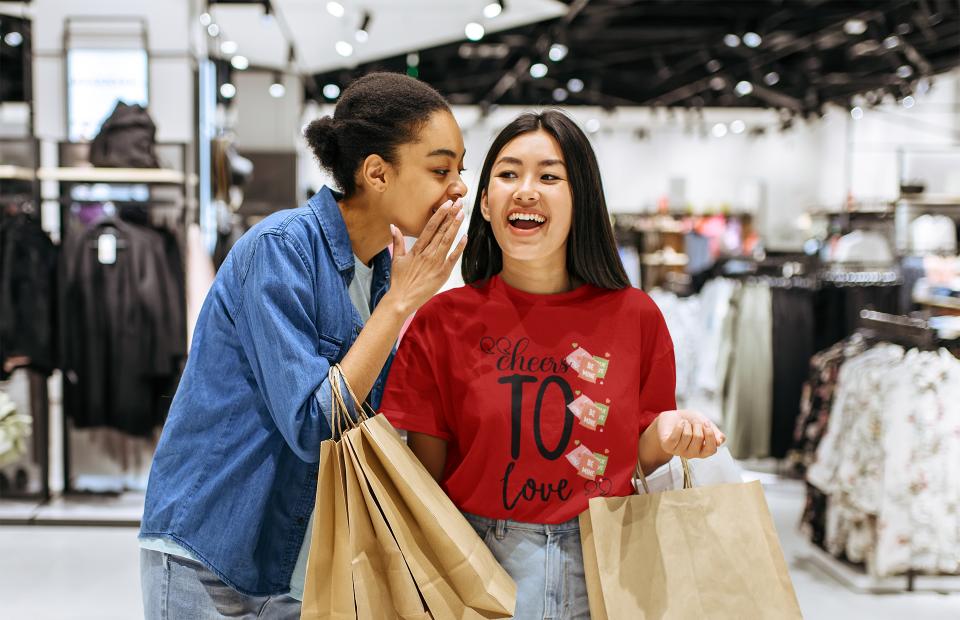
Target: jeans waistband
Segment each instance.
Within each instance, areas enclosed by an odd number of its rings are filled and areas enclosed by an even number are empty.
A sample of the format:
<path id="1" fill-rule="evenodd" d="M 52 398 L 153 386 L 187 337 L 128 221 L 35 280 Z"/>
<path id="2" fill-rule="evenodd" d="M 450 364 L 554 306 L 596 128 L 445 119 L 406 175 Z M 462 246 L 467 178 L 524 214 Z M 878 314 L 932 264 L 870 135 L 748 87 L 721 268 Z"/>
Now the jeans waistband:
<path id="1" fill-rule="evenodd" d="M 479 527 L 486 527 L 488 526 L 530 531 L 545 534 L 562 533 L 575 531 L 579 531 L 579 518 L 577 517 L 565 522 L 557 524 L 552 524 L 532 523 L 509 520 L 497 519 L 475 515 L 467 512 L 463 512 L 464 517 L 470 522 Z"/>

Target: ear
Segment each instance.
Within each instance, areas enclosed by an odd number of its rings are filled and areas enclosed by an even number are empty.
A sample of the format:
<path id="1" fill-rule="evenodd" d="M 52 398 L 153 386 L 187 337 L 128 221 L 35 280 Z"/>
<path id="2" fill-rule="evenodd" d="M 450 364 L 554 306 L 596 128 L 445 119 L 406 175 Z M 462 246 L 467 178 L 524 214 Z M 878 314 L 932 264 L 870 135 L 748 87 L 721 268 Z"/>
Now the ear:
<path id="1" fill-rule="evenodd" d="M 380 193 L 386 191 L 387 185 L 387 178 L 391 167 L 389 163 L 377 154 L 371 154 L 364 159 L 359 172 L 362 185 Z"/>
<path id="2" fill-rule="evenodd" d="M 487 194 L 485 190 L 481 193 L 481 212 L 482 216 L 487 222 L 491 221 L 490 211 L 487 200 Z"/>

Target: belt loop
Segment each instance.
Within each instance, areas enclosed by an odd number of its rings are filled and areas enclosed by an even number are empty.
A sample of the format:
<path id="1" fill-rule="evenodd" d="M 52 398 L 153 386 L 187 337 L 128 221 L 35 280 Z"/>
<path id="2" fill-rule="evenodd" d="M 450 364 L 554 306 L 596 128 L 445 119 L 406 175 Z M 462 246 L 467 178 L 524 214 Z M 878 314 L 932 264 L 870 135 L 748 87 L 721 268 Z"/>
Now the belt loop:
<path id="1" fill-rule="evenodd" d="M 496 522 L 496 528 L 495 535 L 498 540 L 503 540 L 506 535 L 506 520 L 498 519 Z"/>

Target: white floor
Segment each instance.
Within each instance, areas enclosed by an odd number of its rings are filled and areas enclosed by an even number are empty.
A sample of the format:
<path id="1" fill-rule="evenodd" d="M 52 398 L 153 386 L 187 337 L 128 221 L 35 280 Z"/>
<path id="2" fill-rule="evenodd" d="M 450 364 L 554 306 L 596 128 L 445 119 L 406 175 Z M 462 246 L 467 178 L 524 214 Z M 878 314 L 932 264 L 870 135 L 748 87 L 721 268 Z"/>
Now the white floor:
<path id="1" fill-rule="evenodd" d="M 34 526 L 0 526 L 0 620 L 130 620 L 142 617 L 140 598 L 136 530 L 132 528 Z M 960 594 L 947 595 L 930 593 L 873 595 L 856 593 L 844 587 L 817 567 L 803 560 L 807 548 L 795 528 L 802 504 L 802 488 L 798 483 L 789 482 L 767 486 L 767 498 L 774 515 L 804 615 L 807 620 L 960 620 Z"/>

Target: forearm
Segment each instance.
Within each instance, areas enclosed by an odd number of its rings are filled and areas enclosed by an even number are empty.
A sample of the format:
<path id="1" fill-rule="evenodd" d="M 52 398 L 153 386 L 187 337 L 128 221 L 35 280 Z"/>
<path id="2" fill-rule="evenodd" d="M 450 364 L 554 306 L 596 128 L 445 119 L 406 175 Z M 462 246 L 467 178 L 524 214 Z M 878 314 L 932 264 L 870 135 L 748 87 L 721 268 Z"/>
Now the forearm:
<path id="1" fill-rule="evenodd" d="M 411 312 L 388 293 L 374 311 L 354 343 L 340 363 L 343 373 L 358 397 L 362 401 L 366 399 L 382 370 L 397 340 L 404 323 Z M 349 400 L 349 394 L 343 393 L 345 400 Z"/>
<path id="2" fill-rule="evenodd" d="M 641 435 L 639 447 L 639 461 L 644 474 L 650 474 L 663 465 L 671 460 L 672 455 L 661 448 L 657 430 L 659 420 L 658 416 L 647 428 Z"/>

